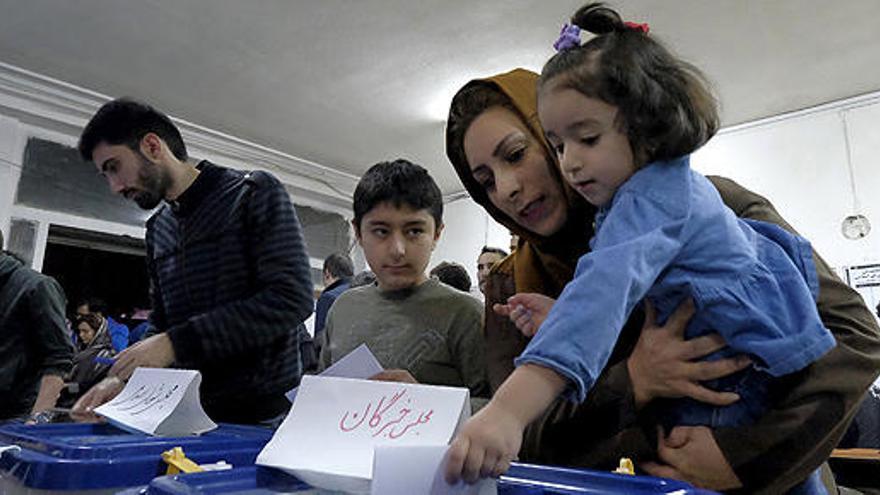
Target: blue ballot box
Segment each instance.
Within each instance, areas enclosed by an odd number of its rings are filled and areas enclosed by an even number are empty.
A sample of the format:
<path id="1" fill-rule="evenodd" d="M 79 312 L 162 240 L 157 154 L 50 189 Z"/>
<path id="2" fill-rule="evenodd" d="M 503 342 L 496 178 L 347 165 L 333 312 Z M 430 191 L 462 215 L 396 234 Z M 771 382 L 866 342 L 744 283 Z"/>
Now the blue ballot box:
<path id="1" fill-rule="evenodd" d="M 216 429 L 200 436 L 180 437 L 157 437 L 124 431 L 108 424 L 59 424 L 27 425 L 10 423 L 0 425 L 0 447 L 15 445 L 21 448 L 0 453 L 0 493 L 38 495 L 51 493 L 74 494 L 92 494 L 114 493 L 124 488 L 147 485 L 153 479 L 166 473 L 167 467 L 160 454 L 175 447 L 182 447 L 187 457 L 200 465 L 223 461 L 234 466 L 250 466 L 272 435 L 272 430 L 251 426 L 222 424 Z"/>
<path id="2" fill-rule="evenodd" d="M 498 485 L 498 495 L 631 494 L 635 495 L 660 494 L 693 495 L 715 493 L 695 488 L 685 482 L 651 477 L 622 475 L 596 471 L 521 464 L 513 464 L 507 474 L 500 478 Z M 125 495 L 211 495 L 243 493 L 250 495 L 265 495 L 285 493 L 301 493 L 305 495 L 312 491 L 310 487 L 293 476 L 272 468 L 253 466 L 224 471 L 208 472 L 159 477 L 154 480 L 144 489 L 129 491 Z"/>

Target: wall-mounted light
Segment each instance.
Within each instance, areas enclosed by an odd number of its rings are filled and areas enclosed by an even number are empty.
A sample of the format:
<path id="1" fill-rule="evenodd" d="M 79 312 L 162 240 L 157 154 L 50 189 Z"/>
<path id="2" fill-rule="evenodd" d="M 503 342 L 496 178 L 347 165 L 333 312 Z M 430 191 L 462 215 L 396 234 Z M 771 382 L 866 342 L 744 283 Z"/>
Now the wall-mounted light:
<path id="1" fill-rule="evenodd" d="M 851 192 L 853 203 L 853 213 L 842 220 L 841 231 L 844 237 L 851 240 L 857 240 L 865 237 L 871 232 L 871 227 L 870 222 L 866 216 L 861 213 L 861 206 L 857 194 L 855 176 L 851 156 L 851 149 L 846 114 L 846 110 L 842 110 L 839 114 L 841 119 L 845 145 L 847 166 L 849 175 Z"/>

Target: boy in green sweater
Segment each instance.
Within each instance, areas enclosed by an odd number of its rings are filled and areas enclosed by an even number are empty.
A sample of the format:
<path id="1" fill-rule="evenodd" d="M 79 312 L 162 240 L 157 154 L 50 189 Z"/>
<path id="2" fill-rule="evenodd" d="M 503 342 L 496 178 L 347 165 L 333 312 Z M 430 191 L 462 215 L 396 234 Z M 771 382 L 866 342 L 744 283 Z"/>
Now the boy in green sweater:
<path id="1" fill-rule="evenodd" d="M 331 308 L 326 319 L 320 362 L 323 370 L 362 344 L 366 344 L 386 370 L 374 379 L 470 388 L 473 408 L 481 406 L 489 396 L 489 390 L 481 329 L 483 313 L 481 304 L 471 296 L 428 278 L 425 271 L 442 231 L 442 198 L 439 188 L 424 168 L 404 160 L 378 163 L 369 169 L 360 181 L 354 194 L 354 218 L 352 222 L 357 239 L 377 280 L 374 284 L 349 290 L 340 295 Z"/>

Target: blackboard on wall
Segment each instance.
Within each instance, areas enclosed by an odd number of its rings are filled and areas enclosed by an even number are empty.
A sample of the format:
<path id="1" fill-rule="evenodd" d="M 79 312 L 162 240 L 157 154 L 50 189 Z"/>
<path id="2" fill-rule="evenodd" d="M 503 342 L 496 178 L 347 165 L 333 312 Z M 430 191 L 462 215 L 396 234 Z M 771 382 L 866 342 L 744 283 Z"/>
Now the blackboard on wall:
<path id="1" fill-rule="evenodd" d="M 142 227 L 152 212 L 141 209 L 134 203 L 112 193 L 104 178 L 100 176 L 93 164 L 82 160 L 76 149 L 65 145 L 37 138 L 29 138 L 25 149 L 23 166 L 16 197 L 16 203 L 36 208 Z"/>

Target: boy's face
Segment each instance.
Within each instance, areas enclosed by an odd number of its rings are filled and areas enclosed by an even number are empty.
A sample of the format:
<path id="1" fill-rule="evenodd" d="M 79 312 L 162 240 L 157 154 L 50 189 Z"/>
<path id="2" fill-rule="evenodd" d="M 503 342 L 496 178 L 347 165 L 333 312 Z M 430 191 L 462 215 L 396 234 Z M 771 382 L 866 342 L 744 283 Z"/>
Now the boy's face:
<path id="1" fill-rule="evenodd" d="M 360 226 L 355 225 L 358 241 L 364 252 L 367 262 L 377 278 L 378 285 L 381 290 L 396 290 L 416 286 L 427 280 L 425 271 L 442 230 L 443 225 L 436 226 L 433 218 L 427 209 L 416 210 L 404 204 L 397 208 L 391 202 L 384 202 L 379 204 L 362 217 Z"/>

